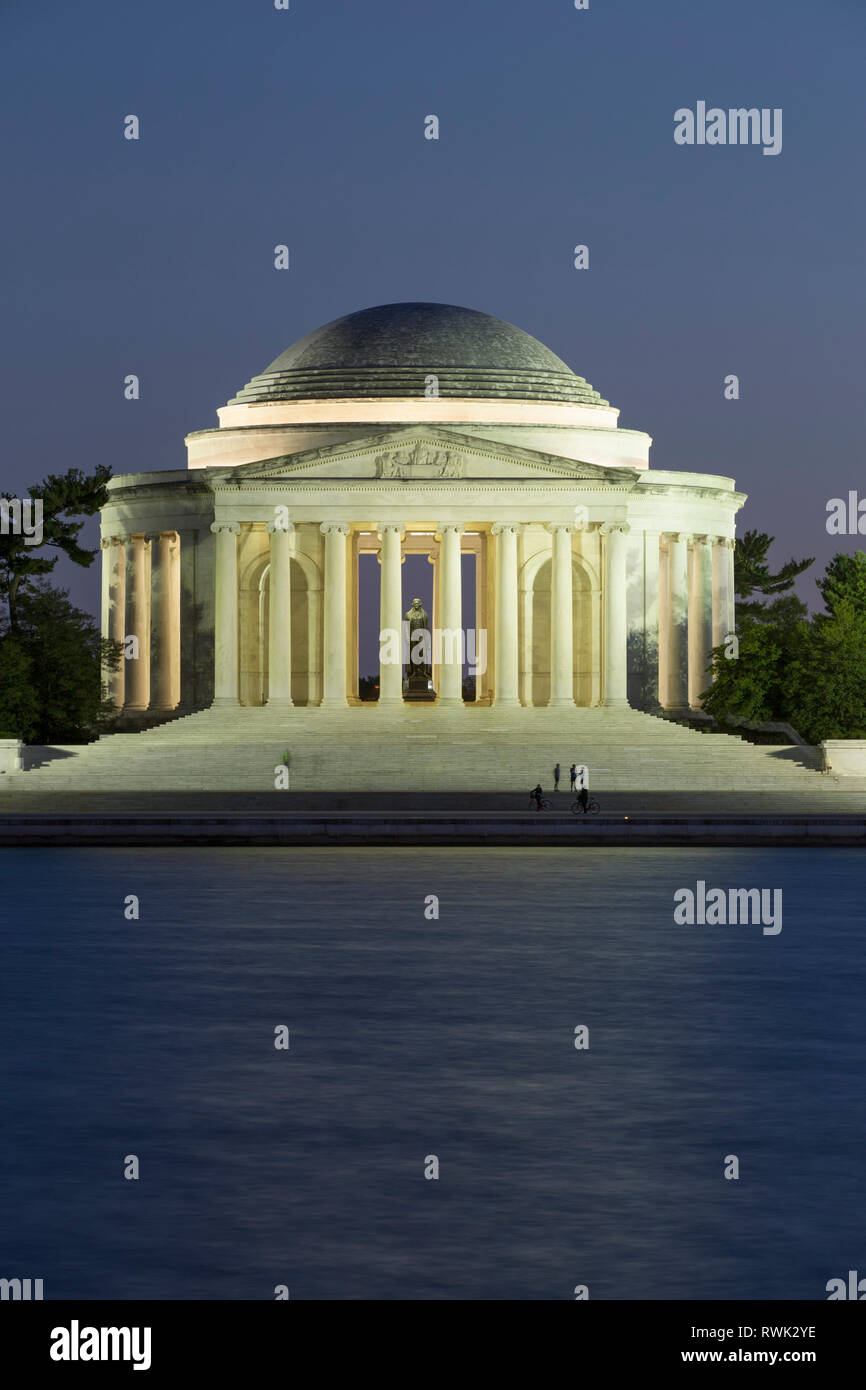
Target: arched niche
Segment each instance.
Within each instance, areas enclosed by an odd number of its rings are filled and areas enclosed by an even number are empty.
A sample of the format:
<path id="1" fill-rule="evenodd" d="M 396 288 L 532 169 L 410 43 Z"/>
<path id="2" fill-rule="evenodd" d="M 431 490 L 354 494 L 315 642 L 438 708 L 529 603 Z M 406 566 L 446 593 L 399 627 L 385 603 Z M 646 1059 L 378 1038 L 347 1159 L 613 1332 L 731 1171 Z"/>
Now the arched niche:
<path id="1" fill-rule="evenodd" d="M 548 549 L 534 556 L 524 565 L 520 578 L 520 651 L 521 655 L 520 692 L 522 703 L 529 706 L 544 706 L 549 702 L 551 674 L 551 592 L 552 558 Z M 600 588 L 593 567 L 582 556 L 572 553 L 573 686 L 574 703 L 583 707 L 597 704 L 600 697 Z"/>
<path id="2" fill-rule="evenodd" d="M 293 704 L 301 706 L 316 704 L 321 701 L 321 575 L 315 562 L 302 551 L 292 551 L 290 558 L 292 683 L 291 687 Z M 270 607 L 269 601 L 270 575 L 269 551 L 265 551 L 248 565 L 240 575 L 239 618 L 240 703 L 244 705 L 262 705 L 267 703 Z"/>

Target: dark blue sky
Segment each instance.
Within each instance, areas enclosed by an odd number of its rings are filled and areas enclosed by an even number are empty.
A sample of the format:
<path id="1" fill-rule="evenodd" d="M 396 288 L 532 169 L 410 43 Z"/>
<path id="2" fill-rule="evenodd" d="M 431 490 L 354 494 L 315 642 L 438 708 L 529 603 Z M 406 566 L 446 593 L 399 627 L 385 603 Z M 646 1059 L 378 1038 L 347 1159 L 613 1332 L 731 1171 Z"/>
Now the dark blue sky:
<path id="1" fill-rule="evenodd" d="M 863 59 L 866 16 L 861 0 L 591 0 L 588 12 L 575 12 L 571 0 L 293 1 L 286 13 L 264 0 L 160 0 L 63 4 L 2 7 L 3 217 L 2 361 L 4 450 L 0 485 L 14 491 L 59 468 L 109 462 L 116 473 L 184 466 L 183 433 L 216 425 L 215 409 L 291 342 L 327 320 L 366 305 L 414 298 L 462 303 L 510 320 L 544 341 L 622 410 L 621 423 L 654 436 L 653 465 L 732 474 L 751 499 L 739 522 L 778 536 L 775 558 L 857 548 L 858 538 L 826 535 L 825 501 L 858 486 L 864 491 Z M 673 142 L 674 110 L 697 103 L 784 108 L 783 151 L 772 159 L 756 148 L 680 148 Z M 83 605 L 98 609 L 98 565 L 84 576 L 57 569 Z M 284 241 L 291 249 L 292 270 L 273 270 L 273 246 Z M 141 376 L 141 402 L 123 401 L 123 377 Z M 142 119 L 138 144 L 121 138 L 128 112 Z M 574 244 L 590 245 L 590 270 L 572 269 Z M 726 373 L 741 377 L 740 401 L 722 398 Z M 422 138 L 427 113 L 440 117 L 440 141 Z"/>

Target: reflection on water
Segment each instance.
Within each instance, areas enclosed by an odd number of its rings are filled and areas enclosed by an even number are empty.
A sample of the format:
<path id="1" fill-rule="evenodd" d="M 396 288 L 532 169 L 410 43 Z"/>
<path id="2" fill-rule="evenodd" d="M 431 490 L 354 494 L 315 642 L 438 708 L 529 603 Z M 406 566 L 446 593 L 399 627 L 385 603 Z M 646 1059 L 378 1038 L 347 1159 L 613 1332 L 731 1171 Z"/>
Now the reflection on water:
<path id="1" fill-rule="evenodd" d="M 46 1297 L 269 1299 L 285 1283 L 294 1298 L 567 1298 L 583 1282 L 593 1298 L 813 1298 L 865 1258 L 863 855 L 856 851 L 630 850 L 204 850 L 4 851 L 0 1047 L 4 1068 L 0 1173 L 0 1276 L 44 1277 Z M 675 926 L 673 892 L 700 879 L 720 887 L 782 887 L 785 928 L 775 937 L 756 927 Z M 123 1180 L 124 1156 L 139 1155 L 141 1180 Z M 740 1156 L 740 1181 L 722 1177 L 727 1154 Z M 290 1027 L 290 1050 L 274 1050 L 274 1027 Z M 425 1156 L 438 1155 L 440 1180 L 424 1180 Z M 589 1026 L 589 1051 L 574 1049 L 576 1025 Z M 140 919 L 125 920 L 124 900 L 140 897 Z M 425 897 L 439 896 L 439 920 L 425 918 Z"/>

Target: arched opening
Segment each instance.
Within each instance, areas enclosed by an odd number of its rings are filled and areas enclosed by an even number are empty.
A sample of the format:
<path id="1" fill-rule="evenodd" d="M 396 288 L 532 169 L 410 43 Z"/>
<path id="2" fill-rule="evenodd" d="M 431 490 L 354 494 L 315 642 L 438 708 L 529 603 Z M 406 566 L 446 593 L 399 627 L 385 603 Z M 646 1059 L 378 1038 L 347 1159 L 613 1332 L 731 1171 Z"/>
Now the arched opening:
<path id="1" fill-rule="evenodd" d="M 301 706 L 316 703 L 320 700 L 319 675 L 317 668 L 317 627 L 319 620 L 321 590 L 314 586 L 316 577 L 309 562 L 305 563 L 292 554 L 290 563 L 291 609 L 291 634 L 285 635 L 291 643 L 292 667 L 291 691 L 293 703 Z M 270 634 L 269 591 L 270 563 L 264 560 L 258 571 L 250 576 L 247 587 L 241 590 L 240 658 L 240 702 L 244 705 L 264 705 L 268 698 L 268 665 Z"/>
<path id="2" fill-rule="evenodd" d="M 527 579 L 523 594 L 523 629 L 521 687 L 521 697 L 525 705 L 544 706 L 549 702 L 551 681 L 551 588 L 552 562 L 549 557 L 542 560 Z M 591 577 L 578 558 L 573 557 L 572 568 L 573 691 L 575 703 L 582 706 L 591 706 L 596 695 L 594 675 L 598 664 L 595 658 L 597 643 L 594 639 L 594 597 Z"/>

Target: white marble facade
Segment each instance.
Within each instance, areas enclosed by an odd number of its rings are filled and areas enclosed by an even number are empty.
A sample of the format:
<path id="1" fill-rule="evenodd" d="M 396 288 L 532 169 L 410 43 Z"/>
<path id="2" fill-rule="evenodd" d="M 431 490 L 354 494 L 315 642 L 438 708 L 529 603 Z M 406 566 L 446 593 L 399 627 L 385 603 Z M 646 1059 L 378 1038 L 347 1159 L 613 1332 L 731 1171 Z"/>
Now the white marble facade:
<path id="1" fill-rule="evenodd" d="M 745 500 L 730 478 L 649 468 L 649 436 L 617 427 L 618 412 L 609 406 L 550 401 L 455 398 L 270 401 L 224 406 L 218 428 L 189 436 L 187 470 L 114 477 L 102 516 L 104 633 L 119 640 L 138 637 L 139 654 L 112 678 L 113 701 L 128 714 L 231 705 L 346 706 L 358 701 L 358 557 L 373 552 L 381 561 L 381 628 L 397 627 L 411 597 L 401 589 L 401 559 L 407 553 L 427 554 L 434 568 L 434 625 L 441 630 L 463 627 L 461 553 L 475 555 L 475 625 L 487 633 L 487 669 L 477 682 L 477 701 L 512 706 L 608 705 L 680 711 L 698 708 L 710 649 L 733 630 L 733 541 L 736 513 Z M 446 649 L 433 677 L 440 704 L 462 700 L 458 653 Z M 380 700 L 393 706 L 403 699 L 399 667 L 384 664 L 380 673 Z"/>

